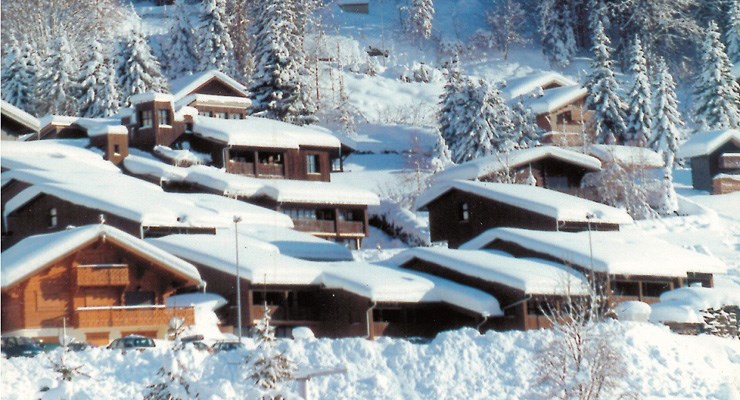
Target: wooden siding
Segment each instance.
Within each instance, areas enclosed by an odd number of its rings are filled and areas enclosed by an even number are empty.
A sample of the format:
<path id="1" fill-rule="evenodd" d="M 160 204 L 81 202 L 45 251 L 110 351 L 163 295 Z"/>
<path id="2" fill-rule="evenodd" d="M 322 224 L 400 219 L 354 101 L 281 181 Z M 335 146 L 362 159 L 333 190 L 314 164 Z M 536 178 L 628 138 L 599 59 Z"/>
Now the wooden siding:
<path id="1" fill-rule="evenodd" d="M 595 171 L 558 159 L 551 157 L 547 157 L 532 162 L 528 164 L 514 167 L 512 169 L 512 173 L 516 182 L 525 183 L 531 171 L 532 175 L 536 180 L 536 186 L 559 191 L 571 194 L 579 192 L 582 179 L 586 173 Z M 480 178 L 480 181 L 491 182 L 497 182 L 497 174 L 491 174 Z"/>
<path id="2" fill-rule="evenodd" d="M 712 194 L 726 194 L 735 192 L 740 190 L 740 177 L 717 176 L 712 180 L 713 187 Z"/>
<path id="3" fill-rule="evenodd" d="M 21 329 L 60 328 L 65 318 L 69 328 L 83 331 L 88 328 L 159 327 L 165 329 L 174 313 L 193 323 L 193 309 L 174 309 L 164 308 L 165 300 L 179 288 L 193 284 L 124 248 L 102 238 L 79 249 L 3 291 L 2 318 L 2 332 Z M 150 305 L 126 304 L 127 298 L 136 298 L 129 293 L 145 294 L 151 301 Z"/>
<path id="4" fill-rule="evenodd" d="M 210 95 L 229 96 L 246 98 L 247 96 L 240 92 L 235 90 L 222 82 L 219 78 L 213 77 L 206 82 L 189 93 L 187 94 L 203 94 Z"/>
<path id="5" fill-rule="evenodd" d="M 713 180 L 715 176 L 721 173 L 733 173 L 738 172 L 734 169 L 723 169 L 720 164 L 721 156 L 727 153 L 736 153 L 740 152 L 740 146 L 732 141 L 729 141 L 713 152 L 711 154 L 693 158 L 691 159 L 692 173 L 692 182 L 695 189 L 703 190 L 713 193 Z"/>

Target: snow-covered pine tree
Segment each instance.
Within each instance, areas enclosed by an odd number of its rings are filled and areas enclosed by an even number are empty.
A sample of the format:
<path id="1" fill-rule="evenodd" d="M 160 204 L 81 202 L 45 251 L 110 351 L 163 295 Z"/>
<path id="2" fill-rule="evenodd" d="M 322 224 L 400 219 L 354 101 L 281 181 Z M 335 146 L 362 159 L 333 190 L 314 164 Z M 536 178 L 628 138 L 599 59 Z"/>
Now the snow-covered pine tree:
<path id="1" fill-rule="evenodd" d="M 664 168 L 664 174 L 663 179 L 660 183 L 661 188 L 660 191 L 661 197 L 655 208 L 659 215 L 666 216 L 673 215 L 679 210 L 678 200 L 673 183 L 672 172 L 672 165 Z"/>
<path id="2" fill-rule="evenodd" d="M 536 117 L 532 111 L 524 105 L 523 101 L 520 99 L 512 108 L 511 119 L 515 135 L 518 139 L 518 148 L 526 148 L 533 147 L 539 144 L 539 140 L 543 131 L 536 123 Z"/>
<path id="3" fill-rule="evenodd" d="M 628 94 L 629 102 L 627 110 L 627 130 L 626 137 L 630 143 L 643 147 L 647 145 L 651 137 L 652 115 L 652 93 L 648 76 L 647 65 L 642 48 L 641 41 L 636 35 L 632 45 L 632 55 L 630 63 L 630 68 L 634 82 Z"/>
<path id="4" fill-rule="evenodd" d="M 39 114 L 77 115 L 77 83 L 74 77 L 78 69 L 72 57 L 72 50 L 66 37 L 60 36 L 54 40 L 47 52 L 47 57 L 42 63 L 40 80 L 36 92 L 38 99 L 38 106 Z"/>
<path id="5" fill-rule="evenodd" d="M 294 8 L 291 1 L 277 0 L 259 0 L 254 3 L 254 20 L 252 24 L 254 43 L 253 54 L 255 58 L 255 67 L 249 88 L 253 103 L 252 112 L 256 115 L 301 125 L 309 124 L 318 121 L 314 115 L 316 110 L 310 96 L 306 93 L 302 75 L 307 74 L 305 70 L 305 55 L 301 46 L 302 38 L 297 34 L 298 28 L 294 22 L 299 19 L 296 12 L 305 12 Z"/>
<path id="6" fill-rule="evenodd" d="M 735 64 L 740 63 L 740 1 L 735 0 L 730 12 L 729 25 L 726 30 L 725 37 L 725 42 L 727 45 L 727 53 L 731 62 Z"/>
<path id="7" fill-rule="evenodd" d="M 653 112 L 652 135 L 651 140 L 649 144 L 651 148 L 662 155 L 665 161 L 665 166 L 669 168 L 673 167 L 675 163 L 675 154 L 683 137 L 681 128 L 685 125 L 678 110 L 678 102 L 675 90 L 675 84 L 672 76 L 669 72 L 666 64 L 661 57 L 655 66 L 653 105 Z"/>
<path id="8" fill-rule="evenodd" d="M 234 48 L 234 54 L 233 59 L 235 64 L 236 74 L 233 78 L 242 83 L 246 83 L 253 72 L 254 66 L 254 59 L 250 51 L 252 43 L 250 33 L 249 35 L 250 16 L 248 7 L 249 1 L 245 0 L 226 0 L 226 14 L 230 16 L 230 23 L 227 25 Z"/>
<path id="9" fill-rule="evenodd" d="M 154 56 L 141 28 L 140 21 L 137 21 L 119 46 L 117 57 L 117 68 L 118 84 L 121 94 L 122 106 L 129 106 L 131 95 L 148 92 L 166 92 L 168 88 L 167 80 L 163 77 L 158 61 Z"/>
<path id="10" fill-rule="evenodd" d="M 444 91 L 440 97 L 440 109 L 438 113 L 439 132 L 449 148 L 455 147 L 460 136 L 460 127 L 464 110 L 465 101 L 464 94 L 466 78 L 463 77 L 457 61 L 453 61 L 447 76 L 447 81 L 444 87 Z"/>
<path id="11" fill-rule="evenodd" d="M 588 32 L 592 33 L 596 31 L 596 26 L 599 21 L 606 29 L 609 25 L 609 9 L 607 5 L 606 0 L 587 0 L 586 6 L 588 10 Z"/>
<path id="12" fill-rule="evenodd" d="M 411 34 L 416 37 L 426 39 L 430 39 L 432 32 L 432 24 L 435 10 L 434 9 L 433 0 L 411 0 L 411 6 L 408 15 L 409 21 L 407 22 L 408 28 Z"/>
<path id="13" fill-rule="evenodd" d="M 106 60 L 102 45 L 97 39 L 89 49 L 88 60 L 82 67 L 82 71 L 78 78 L 78 108 L 80 116 L 93 118 L 100 117 L 107 117 L 115 114 L 118 110 L 118 99 L 120 96 L 115 77 L 115 70 L 112 66 L 109 60 Z"/>
<path id="14" fill-rule="evenodd" d="M 36 113 L 36 97 L 35 92 L 38 71 L 33 48 L 30 44 L 19 45 L 16 40 L 12 39 L 8 45 L 4 56 L 2 60 L 2 98 L 9 103 L 30 113 Z"/>
<path id="15" fill-rule="evenodd" d="M 193 24 L 191 20 L 189 11 L 191 7 L 186 0 L 176 0 L 173 9 L 173 17 L 172 24 L 169 31 L 169 40 L 163 43 L 164 50 L 168 56 L 165 69 L 169 78 L 174 79 L 191 73 L 195 71 L 198 60 L 197 46 Z"/>
<path id="16" fill-rule="evenodd" d="M 540 15 L 541 19 L 539 31 L 542 37 L 542 48 L 544 53 L 549 59 L 551 65 L 562 67 L 569 65 L 576 52 L 576 44 L 574 27 L 576 26 L 572 8 L 571 0 L 545 0 L 540 3 Z"/>
<path id="17" fill-rule="evenodd" d="M 619 144 L 625 143 L 629 138 L 625 137 L 626 126 L 624 120 L 624 108 L 622 100 L 619 95 L 619 86 L 615 78 L 610 56 L 611 50 L 609 46 L 610 42 L 604 31 L 602 22 L 597 22 L 593 40 L 593 47 L 594 59 L 591 66 L 592 70 L 587 83 L 588 95 L 586 103 L 586 107 L 595 111 L 592 120 L 596 143 Z"/>
<path id="18" fill-rule="evenodd" d="M 437 131 L 436 140 L 430 164 L 433 173 L 437 173 L 441 171 L 454 164 L 451 159 L 451 153 L 445 141 L 441 135 L 441 132 Z"/>
<path id="19" fill-rule="evenodd" d="M 510 49 L 512 45 L 523 44 L 527 42 L 521 31 L 525 21 L 526 15 L 519 2 L 512 0 L 497 0 L 495 4 L 493 12 L 487 13 L 487 20 L 491 28 L 494 40 L 498 48 L 504 54 L 504 60 L 507 60 Z"/>
<path id="20" fill-rule="evenodd" d="M 196 381 L 188 367 L 188 362 L 184 356 L 185 349 L 182 343 L 176 336 L 173 347 L 167 351 L 163 357 L 161 357 L 162 365 L 156 373 L 157 382 L 147 386 L 144 391 L 144 400 L 181 400 L 200 399 L 199 394 L 192 387 L 192 382 Z"/>
<path id="21" fill-rule="evenodd" d="M 740 124 L 740 86 L 732 76 L 730 62 L 725 50 L 724 45 L 721 41 L 717 26 L 714 22 L 710 22 L 702 47 L 701 73 L 698 78 L 694 87 L 694 118 L 701 128 L 706 130 L 710 129 L 737 128 Z"/>
<path id="22" fill-rule="evenodd" d="M 227 26 L 228 24 L 224 0 L 203 0 L 200 16 L 200 22 L 197 31 L 199 40 L 197 45 L 199 57 L 197 69 L 201 71 L 216 69 L 230 76 L 234 76 L 236 72 L 233 56 L 234 48 Z"/>
<path id="23" fill-rule="evenodd" d="M 282 387 L 283 382 L 290 380 L 296 368 L 295 363 L 285 355 L 277 350 L 274 329 L 270 324 L 271 317 L 269 308 L 265 303 L 263 316 L 254 328 L 255 338 L 257 345 L 256 349 L 250 354 L 246 361 L 248 374 L 247 378 L 253 381 L 261 392 L 262 398 L 283 398 Z"/>

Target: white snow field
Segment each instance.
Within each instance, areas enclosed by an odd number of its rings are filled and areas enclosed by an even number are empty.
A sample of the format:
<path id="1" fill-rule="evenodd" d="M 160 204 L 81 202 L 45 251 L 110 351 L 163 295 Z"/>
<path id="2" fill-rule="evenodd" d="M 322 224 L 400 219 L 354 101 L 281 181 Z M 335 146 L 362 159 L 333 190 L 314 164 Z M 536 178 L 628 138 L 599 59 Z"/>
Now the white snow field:
<path id="1" fill-rule="evenodd" d="M 473 328 L 443 333 L 427 344 L 414 344 L 408 341 L 382 338 L 372 342 L 361 338 L 343 339 L 304 339 L 279 341 L 278 348 L 305 370 L 346 366 L 346 373 L 312 379 L 310 384 L 314 399 L 541 399 L 536 358 L 554 334 L 550 330 L 477 333 Z M 740 392 L 740 341 L 710 336 L 681 336 L 669 332 L 668 328 L 651 324 L 623 323 L 615 328 L 622 339 L 616 343 L 624 359 L 629 376 L 621 383 L 620 392 L 645 399 L 736 399 Z M 73 400 L 102 399 L 140 399 L 146 385 L 156 382 L 155 372 L 161 367 L 167 349 L 161 341 L 154 350 L 126 353 L 98 348 L 88 351 L 68 354 L 66 360 L 69 365 L 83 365 L 82 371 L 89 376 L 77 378 L 65 388 Z M 210 354 L 187 348 L 179 357 L 186 364 L 186 375 L 202 400 L 243 398 L 250 385 L 244 378 L 244 362 L 249 350 Z M 13 389 L 3 391 L 2 399 L 23 400 L 41 398 L 41 386 L 56 386 L 57 377 L 50 368 L 51 360 L 59 357 L 59 351 L 32 359 L 20 358 L 0 360 L 3 387 Z M 254 348 L 249 341 L 246 349 Z"/>

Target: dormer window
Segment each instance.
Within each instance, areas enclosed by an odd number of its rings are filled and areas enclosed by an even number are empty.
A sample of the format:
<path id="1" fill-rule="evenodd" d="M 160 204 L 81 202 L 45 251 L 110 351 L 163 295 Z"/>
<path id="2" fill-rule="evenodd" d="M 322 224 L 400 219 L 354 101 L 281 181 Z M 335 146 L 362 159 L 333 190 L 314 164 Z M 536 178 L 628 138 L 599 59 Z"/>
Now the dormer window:
<path id="1" fill-rule="evenodd" d="M 161 126 L 171 126 L 170 113 L 170 111 L 165 109 L 162 109 L 158 110 L 158 125 Z"/>
<path id="2" fill-rule="evenodd" d="M 140 128 L 149 128 L 153 127 L 153 114 L 151 110 L 144 110 L 142 111 L 141 111 L 139 116 L 140 124 Z"/>

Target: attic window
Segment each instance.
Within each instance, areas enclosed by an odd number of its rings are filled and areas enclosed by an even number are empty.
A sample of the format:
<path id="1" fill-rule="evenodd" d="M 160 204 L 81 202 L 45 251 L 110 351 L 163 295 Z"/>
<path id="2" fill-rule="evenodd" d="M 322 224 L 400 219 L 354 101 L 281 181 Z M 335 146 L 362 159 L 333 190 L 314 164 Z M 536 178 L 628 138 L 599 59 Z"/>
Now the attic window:
<path id="1" fill-rule="evenodd" d="M 151 128 L 153 125 L 153 114 L 151 110 L 144 110 L 140 112 L 140 128 Z"/>
<path id="2" fill-rule="evenodd" d="M 58 219 L 57 208 L 50 208 L 49 211 L 49 221 L 48 228 L 54 228 L 56 227 L 58 223 Z"/>
<path id="3" fill-rule="evenodd" d="M 158 125 L 161 126 L 171 126 L 170 114 L 169 110 L 164 109 L 160 109 L 159 111 L 158 109 Z"/>
<path id="4" fill-rule="evenodd" d="M 464 202 L 459 205 L 459 221 L 461 222 L 465 222 L 469 221 L 470 217 L 469 203 L 465 202 Z"/>

